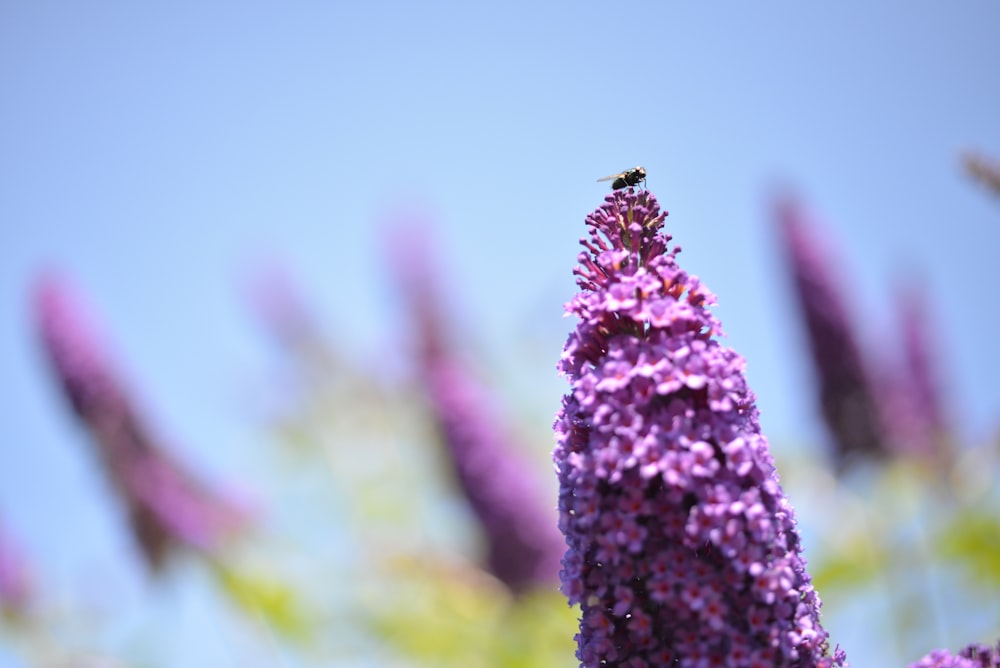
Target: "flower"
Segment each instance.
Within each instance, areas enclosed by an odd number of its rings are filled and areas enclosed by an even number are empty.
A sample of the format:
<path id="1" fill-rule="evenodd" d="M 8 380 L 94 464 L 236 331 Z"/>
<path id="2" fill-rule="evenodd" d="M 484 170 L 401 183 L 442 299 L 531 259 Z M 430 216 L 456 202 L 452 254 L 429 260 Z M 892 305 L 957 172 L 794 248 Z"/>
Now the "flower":
<path id="1" fill-rule="evenodd" d="M 513 592 L 521 593 L 538 586 L 551 586 L 557 581 L 563 542 L 557 529 L 555 509 L 545 503 L 545 494 L 529 463 L 524 461 L 499 416 L 498 400 L 475 377 L 456 351 L 448 331 L 452 321 L 447 317 L 434 280 L 435 265 L 430 256 L 428 230 L 397 230 L 391 233 L 393 258 L 400 286 L 414 315 L 420 379 L 433 417 L 452 464 L 455 478 L 483 530 L 487 543 L 486 567 Z"/>
<path id="2" fill-rule="evenodd" d="M 179 462 L 160 446 L 134 408 L 130 395 L 116 373 L 79 301 L 65 279 L 48 274 L 37 283 L 34 303 L 42 344 L 72 408 L 94 438 L 103 464 L 113 486 L 126 504 L 133 533 L 150 567 L 160 568 L 170 546 L 182 544 L 209 553 L 219 547 L 223 538 L 245 523 L 245 511 L 234 502 L 216 493 L 183 468 Z"/>
<path id="3" fill-rule="evenodd" d="M 899 345 L 902 356 L 900 368 L 887 384 L 882 396 L 885 431 L 894 450 L 944 459 L 950 454 L 948 436 L 950 431 L 943 403 L 943 394 L 933 362 L 933 352 L 939 348 L 934 343 L 923 293 L 913 286 L 897 293 L 896 302 L 900 326 Z"/>
<path id="4" fill-rule="evenodd" d="M 898 304 L 902 326 L 902 345 L 909 377 L 919 406 L 919 412 L 924 415 L 930 429 L 946 431 L 945 422 L 940 392 L 933 368 L 932 351 L 933 347 L 929 330 L 925 304 L 920 293 L 913 288 L 898 296 Z"/>
<path id="5" fill-rule="evenodd" d="M 950 654 L 947 650 L 936 649 L 917 662 L 911 664 L 909 668 L 1000 668 L 1000 642 L 995 648 L 979 644 L 973 644 L 968 646 L 955 655 Z"/>
<path id="6" fill-rule="evenodd" d="M 289 270 L 281 264 L 276 262 L 256 268 L 247 284 L 247 293 L 249 304 L 266 330 L 281 347 L 289 350 L 302 349 L 309 350 L 320 345 L 320 329 L 304 300 Z"/>
<path id="7" fill-rule="evenodd" d="M 799 204 L 789 198 L 778 202 L 777 218 L 815 367 L 822 413 L 834 442 L 834 452 L 838 465 L 843 469 L 856 456 L 874 456 L 886 454 L 886 444 L 881 421 L 883 417 L 876 399 L 877 394 L 857 343 L 841 293 L 833 277 L 833 266 L 826 247 Z"/>
<path id="8" fill-rule="evenodd" d="M 563 544 L 555 527 L 555 512 L 546 507 L 531 468 L 511 447 L 493 407 L 497 402 L 469 373 L 462 365 L 445 358 L 429 359 L 423 382 L 444 442 L 450 455 L 457 480 L 485 533 L 488 543 L 487 565 L 490 571 L 514 592 L 522 592 L 537 586 L 552 585 L 557 580 Z"/>
<path id="9" fill-rule="evenodd" d="M 17 547 L 13 543 L 0 526 L 0 611 L 15 614 L 22 612 L 28 607 L 32 593 L 32 585 L 26 559 Z"/>
<path id="10" fill-rule="evenodd" d="M 962 158 L 966 173 L 972 177 L 978 180 L 996 194 L 1000 194 L 1000 164 L 982 155 L 972 151 L 966 151 Z"/>
<path id="11" fill-rule="evenodd" d="M 820 601 L 807 573 L 792 508 L 782 491 L 740 356 L 718 342 L 722 327 L 707 307 L 715 303 L 713 295 L 675 262 L 679 248 L 668 250 L 669 236 L 661 231 L 666 216 L 650 192 L 615 191 L 585 221 L 590 229 L 575 272 L 581 290 L 565 309 L 580 320 L 568 339 L 558 367 L 572 386 L 556 418 L 554 461 L 559 484 L 560 527 L 567 543 L 561 574 L 562 590 L 581 610 L 577 656 L 583 666 L 842 666 L 846 658 L 839 649 L 829 657 L 827 633 L 819 623 Z"/>

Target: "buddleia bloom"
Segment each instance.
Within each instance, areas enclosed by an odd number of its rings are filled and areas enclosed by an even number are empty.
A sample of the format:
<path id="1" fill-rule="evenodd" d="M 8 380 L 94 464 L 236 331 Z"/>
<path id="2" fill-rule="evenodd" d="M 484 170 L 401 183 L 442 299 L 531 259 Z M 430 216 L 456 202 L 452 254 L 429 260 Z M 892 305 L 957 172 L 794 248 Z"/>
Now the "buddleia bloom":
<path id="1" fill-rule="evenodd" d="M 25 612 L 29 605 L 32 593 L 32 585 L 26 559 L 4 530 L 4 526 L 0 525 L 0 612 L 4 612 L 14 615 Z"/>
<path id="2" fill-rule="evenodd" d="M 936 650 L 914 663 L 908 668 L 1000 668 L 1000 643 L 992 647 L 976 643 L 968 646 L 955 655 L 945 650 Z"/>
<path id="3" fill-rule="evenodd" d="M 155 568 L 161 566 L 170 546 L 184 545 L 206 552 L 214 551 L 226 536 L 243 524 L 246 518 L 244 509 L 198 480 L 161 446 L 138 414 L 131 396 L 114 368 L 78 298 L 65 280 L 49 274 L 39 281 L 35 294 L 35 307 L 41 341 L 62 388 L 73 410 L 91 434 L 111 483 L 125 503 L 133 533 L 149 564 Z"/>
<path id="4" fill-rule="evenodd" d="M 822 414 L 833 440 L 835 457 L 842 468 L 859 455 L 869 457 L 887 454 L 882 411 L 876 400 L 874 381 L 862 355 L 840 289 L 835 280 L 834 265 L 815 227 L 811 225 L 800 205 L 788 198 L 777 204 L 777 216 L 780 234 L 783 239 L 790 271 L 814 364 Z"/>
<path id="5" fill-rule="evenodd" d="M 581 608 L 577 656 L 582 666 L 844 666 L 843 652 L 828 653 L 828 635 L 819 621 L 820 601 L 807 574 L 792 507 L 784 496 L 744 373 L 744 359 L 718 341 L 722 327 L 708 309 L 716 298 L 676 263 L 678 248 L 668 249 L 669 236 L 661 231 L 666 216 L 651 193 L 617 190 L 585 220 L 589 230 L 575 273 L 580 291 L 566 308 L 579 321 L 566 344 L 558 367 L 572 385 L 556 418 L 554 461 L 559 483 L 560 526 L 567 544 L 561 573 L 562 591 Z"/>
<path id="6" fill-rule="evenodd" d="M 557 580 L 562 549 L 551 508 L 545 505 L 531 468 L 512 447 L 493 406 L 496 400 L 460 363 L 446 358 L 432 360 L 425 377 L 426 389 L 443 439 L 451 457 L 456 477 L 486 536 L 488 570 L 515 592 L 523 592 L 537 586 L 552 587 Z"/>
<path id="7" fill-rule="evenodd" d="M 988 188 L 995 194 L 1000 195 L 1000 164 L 993 160 L 989 159 L 982 155 L 974 152 L 966 152 L 963 158 L 965 169 L 968 174 L 979 181 Z"/>
<path id="8" fill-rule="evenodd" d="M 486 568 L 513 592 L 521 593 L 539 586 L 550 587 L 557 582 L 562 546 L 561 536 L 555 526 L 556 515 L 532 466 L 525 459 L 501 417 L 500 401 L 476 377 L 458 352 L 450 336 L 450 324 L 436 281 L 427 230 L 418 235 L 416 230 L 394 232 L 394 261 L 402 290 L 414 315 L 420 381 L 442 441 L 451 462 L 455 478 L 483 531 L 486 543 Z"/>
<path id="9" fill-rule="evenodd" d="M 896 299 L 900 326 L 900 347 L 903 354 L 900 376 L 892 392 L 896 404 L 909 409 L 894 414 L 892 420 L 886 420 L 887 430 L 895 436 L 895 450 L 940 457 L 949 455 L 948 435 L 950 431 L 943 399 L 945 395 L 934 365 L 934 353 L 942 348 L 936 346 L 927 311 L 928 307 L 922 291 L 911 287 L 899 292 Z"/>

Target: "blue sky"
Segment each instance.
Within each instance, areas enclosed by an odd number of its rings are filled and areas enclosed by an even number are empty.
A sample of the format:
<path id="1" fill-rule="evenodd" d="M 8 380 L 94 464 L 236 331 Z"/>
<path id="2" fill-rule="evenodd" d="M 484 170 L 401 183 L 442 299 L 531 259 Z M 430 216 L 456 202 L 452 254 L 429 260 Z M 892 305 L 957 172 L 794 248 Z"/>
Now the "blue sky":
<path id="1" fill-rule="evenodd" d="M 470 347 L 523 411 L 547 428 L 564 386 L 553 370 L 569 323 L 561 319 L 584 217 L 607 192 L 596 178 L 640 163 L 648 169 L 650 188 L 670 212 L 668 227 L 684 250 L 680 262 L 716 292 L 730 344 L 747 358 L 766 433 L 777 444 L 820 445 L 801 339 L 771 228 L 767 197 L 776 186 L 794 186 L 831 229 L 860 324 L 872 344 L 891 345 L 891 293 L 900 276 L 915 276 L 929 294 L 952 411 L 966 440 L 983 440 L 998 427 L 1000 350 L 993 341 L 1000 319 L 996 298 L 1000 202 L 961 173 L 959 154 L 972 147 L 1000 160 L 1000 5 L 994 2 L 740 3 L 715 12 L 693 3 L 285 3 L 94 3 L 6 2 L 0 5 L 0 364 L 6 380 L 0 387 L 0 514 L 53 571 L 64 572 L 104 552 L 113 529 L 92 497 L 101 487 L 79 432 L 65 413 L 35 346 L 27 302 L 32 279 L 42 267 L 59 266 L 81 283 L 153 417 L 185 448 L 218 470 L 253 437 L 255 421 L 245 390 L 272 361 L 239 287 L 250 266 L 273 257 L 289 265 L 336 340 L 364 360 L 397 353 L 400 336 L 381 234 L 384 218 L 399 210 L 424 212 L 439 225 L 443 259 Z M 65 552 L 65 531 L 76 531 L 84 556 Z"/>

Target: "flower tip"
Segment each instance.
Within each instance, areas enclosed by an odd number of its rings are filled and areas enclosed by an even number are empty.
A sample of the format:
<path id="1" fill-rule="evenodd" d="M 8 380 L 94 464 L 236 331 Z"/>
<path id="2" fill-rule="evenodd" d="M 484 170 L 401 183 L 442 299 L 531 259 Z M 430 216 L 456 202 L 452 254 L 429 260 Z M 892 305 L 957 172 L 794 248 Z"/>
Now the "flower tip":
<path id="1" fill-rule="evenodd" d="M 35 279 L 31 288 L 31 301 L 37 317 L 44 323 L 52 314 L 65 310 L 65 304 L 68 300 L 68 283 L 64 276 L 52 270 L 48 270 L 39 274 Z"/>
<path id="2" fill-rule="evenodd" d="M 62 331 L 84 332 L 91 329 L 85 315 L 86 309 L 71 280 L 64 273 L 54 270 L 46 270 L 38 275 L 33 284 L 31 297 L 36 319 L 45 337 L 51 337 Z"/>

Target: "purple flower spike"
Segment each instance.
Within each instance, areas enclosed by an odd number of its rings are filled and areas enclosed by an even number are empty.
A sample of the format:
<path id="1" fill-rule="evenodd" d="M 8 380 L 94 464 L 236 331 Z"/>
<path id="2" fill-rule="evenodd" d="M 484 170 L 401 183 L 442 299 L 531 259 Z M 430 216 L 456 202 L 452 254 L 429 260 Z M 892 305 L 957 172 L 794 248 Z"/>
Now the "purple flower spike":
<path id="1" fill-rule="evenodd" d="M 495 402 L 461 365 L 443 357 L 429 362 L 425 380 L 429 397 L 444 440 L 452 459 L 457 479 L 488 540 L 487 564 L 490 571 L 514 592 L 522 592 L 536 586 L 552 586 L 557 579 L 563 544 L 555 527 L 555 513 L 545 506 L 529 465 L 517 457 L 504 437 L 500 422 L 490 409 Z"/>
<path id="2" fill-rule="evenodd" d="M 932 343 L 925 311 L 925 304 L 919 292 L 911 289 L 899 298 L 902 327 L 902 337 L 906 368 L 912 381 L 913 391 L 929 429 L 941 432 L 946 430 L 941 396 L 933 367 L 931 348 Z"/>
<path id="3" fill-rule="evenodd" d="M 943 395 L 933 364 L 933 343 L 922 292 L 914 288 L 899 292 L 897 300 L 901 330 L 900 340 L 903 357 L 902 371 L 887 395 L 892 398 L 891 410 L 887 410 L 886 429 L 893 439 L 893 446 L 896 450 L 934 456 L 947 456 L 949 431 L 942 399 Z"/>
<path id="4" fill-rule="evenodd" d="M 1000 668 L 1000 642 L 996 646 L 992 647 L 979 644 L 974 644 L 965 648 L 957 655 L 953 655 L 945 650 L 935 650 L 920 660 L 910 665 L 910 668 Z"/>
<path id="5" fill-rule="evenodd" d="M 18 549 L 4 532 L 0 525 L 0 612 L 6 612 L 15 615 L 25 611 L 29 605 L 32 592 L 32 587 L 26 560 Z"/>
<path id="6" fill-rule="evenodd" d="M 289 271 L 282 264 L 274 263 L 260 268 L 253 274 L 247 290 L 250 304 L 269 334 L 273 335 L 279 344 L 288 349 L 305 348 L 315 345 L 314 341 L 319 338 L 318 328 Z"/>
<path id="7" fill-rule="evenodd" d="M 582 666 L 733 666 L 844 666 L 843 652 L 828 656 L 827 634 L 819 622 L 820 601 L 806 572 L 792 507 L 783 494 L 745 375 L 743 358 L 719 344 L 720 324 L 707 310 L 716 298 L 675 263 L 679 247 L 668 251 L 669 236 L 661 231 L 666 216 L 651 193 L 617 190 L 585 221 L 590 229 L 575 272 L 581 290 L 565 309 L 580 320 L 566 342 L 559 368 L 572 386 L 556 419 L 555 467 L 559 482 L 560 527 L 568 544 L 561 573 L 563 593 L 582 609 L 576 652 Z"/>
<path id="8" fill-rule="evenodd" d="M 1000 195 L 1000 163 L 974 152 L 966 152 L 963 158 L 966 171 L 969 175 L 978 180 L 995 194 Z"/>
<path id="9" fill-rule="evenodd" d="M 486 567 L 514 593 L 521 593 L 538 586 L 550 587 L 557 582 L 563 542 L 556 526 L 556 516 L 531 465 L 520 457 L 498 415 L 497 399 L 483 387 L 459 358 L 448 336 L 450 323 L 438 295 L 428 241 L 429 231 L 397 230 L 392 233 L 394 260 L 401 288 L 410 303 L 415 319 L 421 379 L 444 445 L 451 459 L 456 480 L 483 529 L 487 543 Z"/>
<path id="10" fill-rule="evenodd" d="M 784 200 L 777 205 L 777 219 L 785 245 L 795 290 L 804 321 L 816 371 L 822 413 L 834 442 L 836 460 L 842 469 L 857 455 L 872 456 L 886 455 L 881 410 L 875 399 L 876 394 L 857 343 L 842 297 L 834 280 L 827 248 L 798 204 L 790 200 Z"/>
<path id="11" fill-rule="evenodd" d="M 206 552 L 213 552 L 226 536 L 246 523 L 245 509 L 216 494 L 189 473 L 155 441 L 134 409 L 129 395 L 99 343 L 99 338 L 69 286 L 57 277 L 47 276 L 36 286 L 35 305 L 42 343 L 74 411 L 91 433 L 111 482 L 127 506 L 129 518 L 135 537 L 151 568 L 160 568 L 170 546 L 181 544 Z"/>

